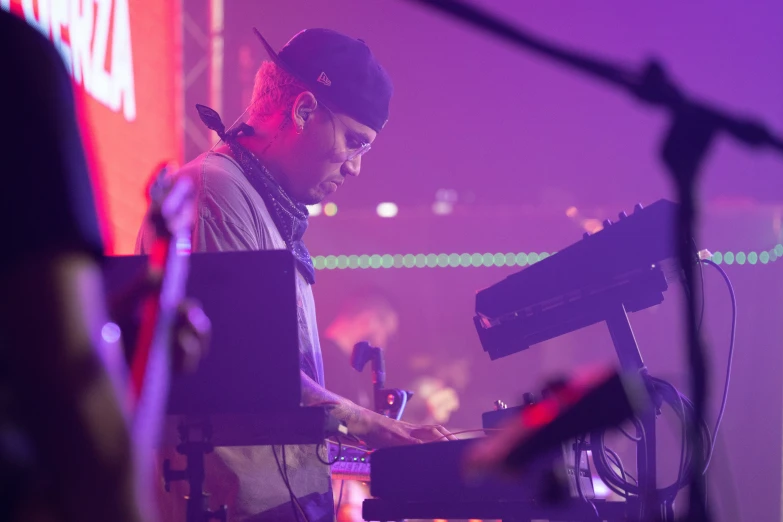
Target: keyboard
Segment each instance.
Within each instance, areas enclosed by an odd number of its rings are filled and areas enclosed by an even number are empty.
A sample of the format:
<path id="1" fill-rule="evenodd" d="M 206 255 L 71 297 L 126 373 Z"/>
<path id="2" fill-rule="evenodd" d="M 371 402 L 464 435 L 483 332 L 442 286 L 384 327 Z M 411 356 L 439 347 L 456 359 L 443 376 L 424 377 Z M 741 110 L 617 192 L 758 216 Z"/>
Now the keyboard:
<path id="1" fill-rule="evenodd" d="M 370 481 L 372 496 L 387 500 L 418 501 L 447 501 L 457 499 L 464 501 L 532 501 L 546 495 L 548 482 L 558 476 L 571 477 L 566 482 L 573 481 L 574 471 L 570 448 L 566 446 L 557 448 L 530 465 L 527 472 L 511 480 L 498 477 L 467 477 L 463 471 L 463 454 L 479 440 L 448 441 L 379 449 L 373 453 Z M 592 481 L 586 466 L 586 456 L 583 453 L 579 476 L 585 496 L 593 497 Z"/>
<path id="2" fill-rule="evenodd" d="M 627 312 L 635 312 L 661 303 L 670 283 L 678 281 L 681 275 L 672 231 L 679 205 L 666 200 L 660 200 L 644 209 L 638 204 L 631 216 L 621 212 L 616 223 L 606 219 L 600 232 L 585 235 L 583 239 L 477 293 L 474 322 L 483 348 L 493 360 L 513 354 L 536 344 L 605 320 L 607 305 L 622 304 Z"/>

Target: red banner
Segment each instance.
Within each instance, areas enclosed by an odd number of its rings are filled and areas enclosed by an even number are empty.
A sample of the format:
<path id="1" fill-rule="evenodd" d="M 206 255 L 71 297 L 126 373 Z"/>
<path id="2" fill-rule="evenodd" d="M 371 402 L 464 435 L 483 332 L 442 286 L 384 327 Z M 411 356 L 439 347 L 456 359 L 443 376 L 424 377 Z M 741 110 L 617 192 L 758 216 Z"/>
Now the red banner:
<path id="1" fill-rule="evenodd" d="M 73 79 L 80 113 L 83 140 L 92 166 L 96 197 L 103 220 L 107 252 L 119 254 L 132 253 L 137 232 L 146 208 L 145 188 L 152 171 L 163 160 L 182 160 L 182 84 L 180 1 L 173 0 L 0 0 L 0 7 L 19 15 L 53 42 L 59 51 Z"/>

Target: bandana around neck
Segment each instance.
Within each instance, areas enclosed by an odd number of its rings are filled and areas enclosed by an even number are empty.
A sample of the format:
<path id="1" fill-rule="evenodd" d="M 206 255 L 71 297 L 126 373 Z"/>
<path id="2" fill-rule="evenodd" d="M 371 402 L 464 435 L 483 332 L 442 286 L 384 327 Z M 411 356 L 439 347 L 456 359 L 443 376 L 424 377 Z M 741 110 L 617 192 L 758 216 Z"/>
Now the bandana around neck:
<path id="1" fill-rule="evenodd" d="M 243 123 L 227 132 L 217 112 L 210 108 L 202 105 L 196 105 L 201 120 L 210 129 L 214 131 L 229 147 L 244 173 L 264 201 L 279 232 L 295 258 L 298 270 L 311 286 L 315 281 L 315 274 L 312 259 L 302 239 L 308 225 L 308 212 L 306 206 L 292 199 L 284 190 L 257 156 L 240 144 L 237 139 L 239 135 L 253 135 L 253 128 Z"/>

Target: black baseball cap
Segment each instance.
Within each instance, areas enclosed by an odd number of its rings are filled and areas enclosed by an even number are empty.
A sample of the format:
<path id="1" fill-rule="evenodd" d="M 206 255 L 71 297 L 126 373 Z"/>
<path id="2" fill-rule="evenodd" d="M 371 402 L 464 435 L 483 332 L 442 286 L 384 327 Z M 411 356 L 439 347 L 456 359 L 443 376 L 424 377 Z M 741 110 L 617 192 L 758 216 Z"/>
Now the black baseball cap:
<path id="1" fill-rule="evenodd" d="M 389 115 L 389 104 L 393 89 L 390 78 L 363 40 L 350 37 L 333 30 L 317 28 L 304 30 L 295 35 L 277 54 L 257 29 L 253 28 L 273 62 L 301 81 L 323 103 L 331 109 L 348 115 L 378 132 L 385 126 Z"/>

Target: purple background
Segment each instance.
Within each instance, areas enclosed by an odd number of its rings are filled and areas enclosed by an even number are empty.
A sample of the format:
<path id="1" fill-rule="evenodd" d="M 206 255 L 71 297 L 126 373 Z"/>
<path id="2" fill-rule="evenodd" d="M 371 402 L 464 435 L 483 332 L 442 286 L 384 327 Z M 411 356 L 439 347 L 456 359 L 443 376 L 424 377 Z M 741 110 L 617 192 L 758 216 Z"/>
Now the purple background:
<path id="1" fill-rule="evenodd" d="M 565 208 L 576 206 L 584 217 L 602 219 L 673 194 L 656 152 L 667 124 L 665 116 L 591 80 L 514 49 L 402 0 L 304 0 L 226 1 L 224 120 L 233 121 L 247 104 L 250 77 L 264 53 L 249 29 L 253 24 L 278 48 L 303 27 L 329 27 L 366 40 L 396 82 L 390 121 L 364 161 L 361 178 L 349 181 L 332 200 L 340 207 L 336 217 L 314 217 L 306 238 L 314 255 L 555 251 L 581 238 L 581 227 L 565 216 Z M 657 56 L 689 91 L 737 112 L 760 117 L 783 133 L 783 2 L 776 1 L 532 2 L 485 0 L 480 4 L 552 40 L 638 68 L 646 57 Z M 537 389 L 547 376 L 589 364 L 616 361 L 605 328 L 598 325 L 493 363 L 483 354 L 471 323 L 474 291 L 496 282 L 516 268 L 319 270 L 315 291 L 322 326 L 333 317 L 340 302 L 355 289 L 373 285 L 390 293 L 400 308 L 401 330 L 386 349 L 391 383 L 403 384 L 411 357 L 429 352 L 443 367 L 456 360 L 470 361 L 471 379 L 451 426 L 474 429 L 495 398 L 514 404 L 522 392 Z M 780 519 L 781 449 L 783 264 L 728 266 L 741 308 L 733 381 L 717 455 L 710 474 L 710 499 L 722 521 Z M 700 246 L 716 251 L 763 251 L 782 241 L 783 161 L 767 152 L 755 153 L 721 137 L 705 163 L 700 187 L 703 210 Z M 674 288 L 663 305 L 632 317 L 640 347 L 652 374 L 667 378 L 687 392 L 679 319 L 680 289 Z M 719 402 L 727 357 L 729 305 L 723 282 L 711 269 L 706 272 L 707 318 L 705 328 L 712 368 L 711 422 Z M 667 417 L 659 421 L 662 486 L 672 478 L 678 457 L 677 429 Z M 430 209 L 439 189 L 455 190 L 459 199 L 451 216 L 434 216 Z M 401 208 L 398 217 L 386 221 L 373 215 L 376 204 L 392 200 Z M 252 57 L 244 69 L 238 64 L 242 52 Z M 628 444 L 619 449 L 633 464 Z"/>

